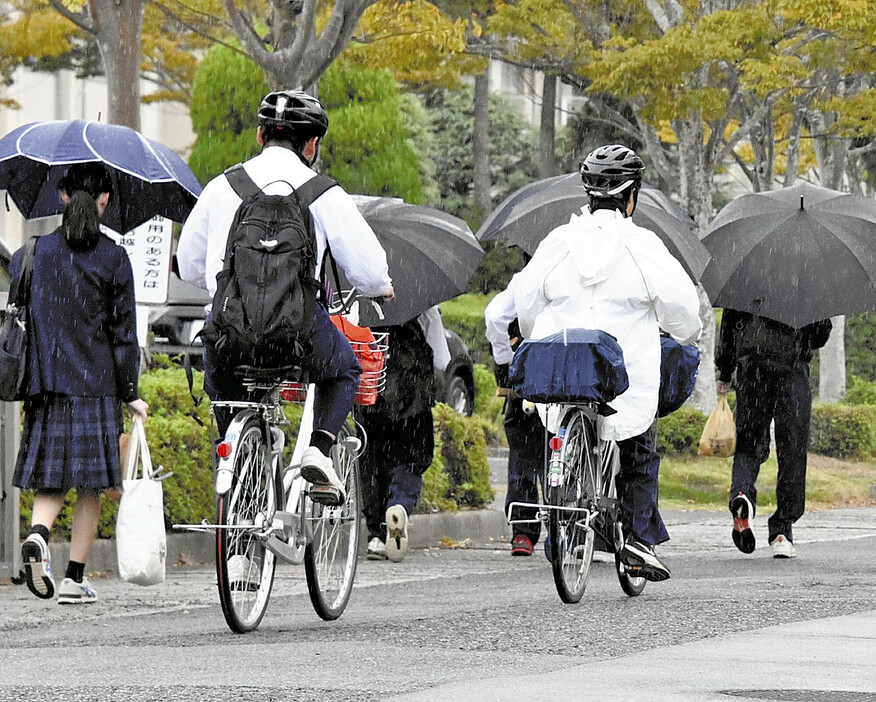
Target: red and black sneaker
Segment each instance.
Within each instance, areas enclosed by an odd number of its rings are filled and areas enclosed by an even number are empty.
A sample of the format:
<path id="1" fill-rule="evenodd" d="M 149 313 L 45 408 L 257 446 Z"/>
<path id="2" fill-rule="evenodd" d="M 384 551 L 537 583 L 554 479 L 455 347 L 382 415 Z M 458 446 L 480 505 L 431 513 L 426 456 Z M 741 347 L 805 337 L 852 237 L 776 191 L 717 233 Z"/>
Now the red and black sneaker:
<path id="1" fill-rule="evenodd" d="M 512 556 L 531 556 L 533 553 L 533 546 L 530 538 L 523 534 L 516 534 L 512 540 L 512 547 L 511 552 Z"/>
<path id="2" fill-rule="evenodd" d="M 737 548 L 743 553 L 750 554 L 755 550 L 756 540 L 752 528 L 754 512 L 751 502 L 741 491 L 731 500 L 730 509 L 733 515 L 733 524 L 732 539 Z"/>

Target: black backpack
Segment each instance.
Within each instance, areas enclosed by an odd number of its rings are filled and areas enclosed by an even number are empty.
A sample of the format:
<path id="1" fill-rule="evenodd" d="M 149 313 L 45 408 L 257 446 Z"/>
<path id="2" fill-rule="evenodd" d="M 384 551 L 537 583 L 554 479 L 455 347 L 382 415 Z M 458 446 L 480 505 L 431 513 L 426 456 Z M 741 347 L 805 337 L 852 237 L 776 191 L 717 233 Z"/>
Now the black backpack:
<path id="1" fill-rule="evenodd" d="M 217 276 L 217 289 L 213 299 L 211 319 L 201 335 L 235 363 L 262 366 L 285 365 L 304 354 L 309 345 L 307 337 L 321 283 L 314 275 L 316 264 L 316 243 L 309 206 L 337 182 L 319 174 L 288 195 L 268 195 L 254 183 L 240 163 L 224 172 L 230 184 L 242 200 L 229 231 L 223 269 Z"/>

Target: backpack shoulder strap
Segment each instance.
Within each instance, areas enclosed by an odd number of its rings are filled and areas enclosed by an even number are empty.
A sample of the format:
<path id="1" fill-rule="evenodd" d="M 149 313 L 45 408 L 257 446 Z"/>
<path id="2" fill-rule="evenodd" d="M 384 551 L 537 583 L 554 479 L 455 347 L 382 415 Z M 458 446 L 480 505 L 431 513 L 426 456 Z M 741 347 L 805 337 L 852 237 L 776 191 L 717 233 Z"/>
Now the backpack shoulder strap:
<path id="1" fill-rule="evenodd" d="M 225 170 L 224 174 L 235 193 L 244 201 L 255 196 L 260 190 L 244 168 L 241 162 Z"/>
<path id="2" fill-rule="evenodd" d="M 316 201 L 324 192 L 339 184 L 336 180 L 322 174 L 318 174 L 306 182 L 295 191 L 302 206 L 303 207 L 308 207 Z"/>
<path id="3" fill-rule="evenodd" d="M 16 278 L 11 283 L 8 298 L 8 302 L 13 302 L 20 307 L 26 307 L 29 303 L 30 284 L 34 266 L 36 241 L 38 237 L 32 237 L 25 244 L 21 267 Z"/>

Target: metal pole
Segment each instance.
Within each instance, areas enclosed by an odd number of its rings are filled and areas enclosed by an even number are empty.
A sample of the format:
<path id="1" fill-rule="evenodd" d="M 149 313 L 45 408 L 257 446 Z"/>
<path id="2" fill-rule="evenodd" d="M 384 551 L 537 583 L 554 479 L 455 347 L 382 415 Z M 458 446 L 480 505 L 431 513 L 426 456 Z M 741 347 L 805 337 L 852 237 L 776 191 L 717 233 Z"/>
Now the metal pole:
<path id="1" fill-rule="evenodd" d="M 18 574 L 20 569 L 19 542 L 19 492 L 17 488 L 12 487 L 12 477 L 17 451 L 19 420 L 19 404 L 11 402 L 0 402 L 0 578 L 8 578 Z"/>
<path id="2" fill-rule="evenodd" d="M 17 488 L 12 487 L 12 477 L 16 458 L 19 435 L 19 404 L 12 402 L 0 402 L 0 579 L 17 576 L 20 568 L 19 541 L 19 492 Z M 5 309 L 9 292 L 1 292 L 0 297 L 0 309 Z"/>

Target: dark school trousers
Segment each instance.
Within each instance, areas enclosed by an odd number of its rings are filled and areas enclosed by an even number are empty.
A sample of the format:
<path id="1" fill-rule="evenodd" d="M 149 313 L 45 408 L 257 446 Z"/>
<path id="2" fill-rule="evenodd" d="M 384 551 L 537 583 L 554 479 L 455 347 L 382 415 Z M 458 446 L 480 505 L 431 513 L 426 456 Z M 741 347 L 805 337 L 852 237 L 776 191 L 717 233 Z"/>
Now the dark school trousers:
<path id="1" fill-rule="evenodd" d="M 504 427 L 509 448 L 507 486 L 505 510 L 507 516 L 509 505 L 513 502 L 540 503 L 538 486 L 543 479 L 545 461 L 546 439 L 545 430 L 538 413 L 534 410 L 528 414 L 523 411 L 523 400 L 518 397 L 509 397 L 505 404 Z M 533 544 L 537 543 L 541 529 L 541 523 L 537 520 L 533 522 L 512 524 L 513 537 L 519 534 L 527 536 Z M 511 519 L 536 519 L 537 509 L 515 507 L 511 515 Z"/>
<path id="2" fill-rule="evenodd" d="M 314 430 L 322 430 L 336 436 L 352 408 L 361 372 L 361 368 L 348 340 L 331 322 L 326 309 L 317 303 L 309 335 L 312 347 L 303 359 L 290 356 L 282 365 L 300 364 L 316 387 L 314 407 Z M 247 400 L 247 392 L 233 370 L 240 360 L 226 357 L 211 344 L 205 342 L 204 349 L 205 374 L 204 379 L 204 390 L 212 400 Z M 214 411 L 220 436 L 224 436 L 234 413 L 217 407 Z"/>
<path id="3" fill-rule="evenodd" d="M 790 368 L 783 368 L 749 357 L 741 360 L 737 368 L 737 400 L 736 411 L 737 441 L 732 472 L 730 499 L 741 492 L 749 498 L 756 511 L 757 490 L 755 485 L 761 465 L 768 458 L 770 449 L 770 424 L 774 420 L 778 472 L 776 490 L 777 509 L 768 521 L 769 542 L 781 533 L 793 542 L 792 525 L 804 514 L 806 474 L 812 400 L 809 379 L 809 363 L 799 362 Z"/>
<path id="4" fill-rule="evenodd" d="M 617 442 L 620 460 L 620 471 L 616 481 L 622 519 L 625 534 L 632 534 L 643 543 L 650 545 L 660 544 L 668 540 L 669 536 L 659 512 L 657 500 L 660 457 L 656 450 L 657 425 L 655 421 L 648 430 L 639 435 Z"/>
<path id="5" fill-rule="evenodd" d="M 434 451 L 434 439 L 432 411 L 428 409 L 411 417 L 399 419 L 368 411 L 357 412 L 356 416 L 365 431 L 365 448 L 359 462 L 362 506 L 368 532 L 369 540 L 376 537 L 384 541 L 386 537 L 384 523 L 386 510 L 392 505 L 401 504 L 409 515 L 413 513 L 422 491 L 424 473 L 432 463 Z"/>

